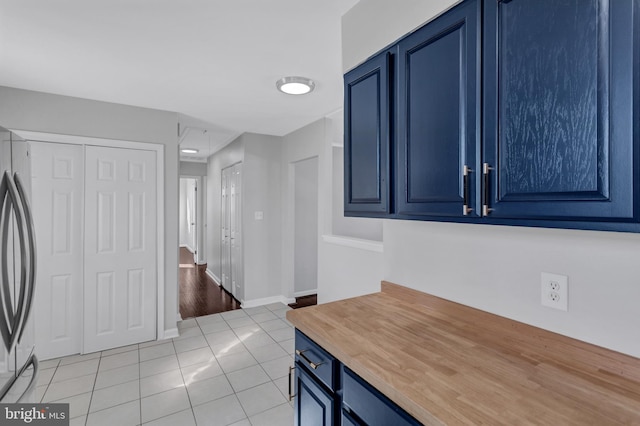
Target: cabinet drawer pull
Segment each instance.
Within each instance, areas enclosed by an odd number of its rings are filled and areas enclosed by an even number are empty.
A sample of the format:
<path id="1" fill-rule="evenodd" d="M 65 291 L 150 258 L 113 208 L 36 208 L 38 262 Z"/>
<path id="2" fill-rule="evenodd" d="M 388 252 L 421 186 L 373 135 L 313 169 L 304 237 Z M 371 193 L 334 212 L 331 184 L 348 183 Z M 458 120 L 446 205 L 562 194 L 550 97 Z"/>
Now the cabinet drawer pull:
<path id="1" fill-rule="evenodd" d="M 307 362 L 312 369 L 316 369 L 321 365 L 325 363 L 326 362 L 313 363 L 304 353 L 308 351 L 307 350 L 303 350 L 303 351 L 296 349 L 296 354 L 300 356 L 303 360 Z"/>
<path id="2" fill-rule="evenodd" d="M 288 393 L 289 401 L 292 401 L 295 397 L 296 396 L 292 391 L 292 373 L 295 369 L 297 367 L 293 366 L 289 366 L 288 387 Z"/>
<path id="3" fill-rule="evenodd" d="M 484 192 L 482 210 L 482 216 L 488 216 L 492 210 L 489 206 L 490 200 L 490 178 L 489 174 L 492 169 L 488 163 L 483 163 L 483 186 Z"/>
<path id="4" fill-rule="evenodd" d="M 463 170 L 463 215 L 468 215 L 474 210 L 469 207 L 469 175 L 473 170 L 466 165 L 464 165 Z"/>

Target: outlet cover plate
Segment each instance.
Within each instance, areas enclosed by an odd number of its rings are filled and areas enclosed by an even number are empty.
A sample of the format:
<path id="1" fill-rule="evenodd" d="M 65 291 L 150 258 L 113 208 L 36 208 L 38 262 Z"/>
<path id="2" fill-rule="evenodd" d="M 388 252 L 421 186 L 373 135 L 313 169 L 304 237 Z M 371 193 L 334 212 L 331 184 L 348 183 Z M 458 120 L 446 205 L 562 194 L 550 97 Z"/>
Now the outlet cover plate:
<path id="1" fill-rule="evenodd" d="M 544 306 L 564 311 L 568 311 L 568 277 L 564 275 L 555 274 L 543 272 L 541 275 L 541 304 Z"/>

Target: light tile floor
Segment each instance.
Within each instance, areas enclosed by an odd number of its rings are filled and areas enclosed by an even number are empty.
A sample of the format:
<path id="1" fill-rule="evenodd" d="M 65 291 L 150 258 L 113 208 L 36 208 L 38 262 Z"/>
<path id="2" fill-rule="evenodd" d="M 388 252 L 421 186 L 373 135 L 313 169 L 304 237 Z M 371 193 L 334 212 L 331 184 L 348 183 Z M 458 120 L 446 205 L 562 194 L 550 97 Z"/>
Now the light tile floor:
<path id="1" fill-rule="evenodd" d="M 288 387 L 288 366 L 293 365 L 294 330 L 285 318 L 288 306 L 278 303 L 265 306 L 188 319 L 179 323 L 180 337 L 168 340 L 148 342 L 85 355 L 72 356 L 41 362 L 37 391 L 38 402 L 70 402 L 71 426 L 133 425 L 227 426 L 284 426 L 293 424 L 293 408 L 287 397 Z"/>

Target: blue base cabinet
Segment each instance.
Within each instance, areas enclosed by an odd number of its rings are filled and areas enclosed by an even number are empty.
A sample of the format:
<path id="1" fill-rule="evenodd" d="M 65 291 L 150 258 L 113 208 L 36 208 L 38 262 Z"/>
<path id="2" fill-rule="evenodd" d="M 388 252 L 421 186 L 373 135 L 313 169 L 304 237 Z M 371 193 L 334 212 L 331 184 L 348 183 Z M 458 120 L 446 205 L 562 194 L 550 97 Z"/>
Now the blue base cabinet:
<path id="1" fill-rule="evenodd" d="M 640 232 L 640 75 L 640 0 L 466 0 L 395 43 L 345 76 L 345 195 L 345 215 L 472 223 Z M 366 145 L 354 135 L 367 134 Z M 386 166 L 391 152 L 391 168 Z"/>
<path id="2" fill-rule="evenodd" d="M 417 426 L 421 424 L 391 401 L 298 330 L 295 332 L 295 386 L 294 421 L 296 426 Z"/>
<path id="3" fill-rule="evenodd" d="M 339 424 L 335 422 L 336 404 L 335 394 L 326 391 L 312 376 L 307 373 L 305 368 L 297 362 L 296 367 L 296 396 L 294 416 L 296 426 L 331 426 Z"/>

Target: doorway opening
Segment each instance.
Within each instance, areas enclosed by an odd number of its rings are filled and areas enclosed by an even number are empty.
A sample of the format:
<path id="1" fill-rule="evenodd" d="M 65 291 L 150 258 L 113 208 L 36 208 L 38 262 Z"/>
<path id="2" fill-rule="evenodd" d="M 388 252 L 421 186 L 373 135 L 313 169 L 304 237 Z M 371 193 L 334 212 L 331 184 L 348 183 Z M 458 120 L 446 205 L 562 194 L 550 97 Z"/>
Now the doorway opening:
<path id="1" fill-rule="evenodd" d="M 223 312 L 240 308 L 240 304 L 214 282 L 206 272 L 206 264 L 204 231 L 205 227 L 205 180 L 201 177 L 180 177 L 179 218 L 180 251 L 179 256 L 179 311 L 182 319 L 196 317 Z"/>
<path id="2" fill-rule="evenodd" d="M 316 300 L 314 296 L 317 294 L 318 260 L 318 192 L 319 181 L 318 174 L 318 156 L 293 163 L 294 181 L 294 294 L 296 305 L 315 304 Z"/>

